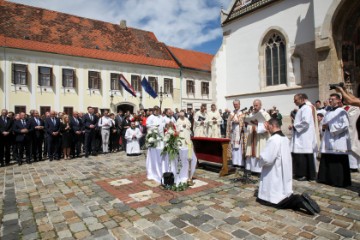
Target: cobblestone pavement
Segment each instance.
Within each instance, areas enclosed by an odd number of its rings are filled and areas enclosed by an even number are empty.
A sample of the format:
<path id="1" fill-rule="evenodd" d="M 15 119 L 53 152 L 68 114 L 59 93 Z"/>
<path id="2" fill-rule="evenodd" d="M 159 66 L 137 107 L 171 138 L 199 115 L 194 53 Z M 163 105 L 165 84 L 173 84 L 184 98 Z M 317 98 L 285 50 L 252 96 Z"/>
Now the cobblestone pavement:
<path id="1" fill-rule="evenodd" d="M 289 210 L 280 210 L 258 204 L 255 200 L 256 183 L 247 185 L 229 182 L 233 175 L 219 178 L 217 173 L 198 168 L 194 177 L 220 183 L 204 190 L 185 195 L 176 195 L 169 201 L 160 201 L 144 206 L 128 205 L 102 187 L 97 183 L 111 179 L 120 179 L 124 176 L 143 176 L 145 172 L 145 155 L 129 158 L 120 153 L 71 160 L 49 161 L 20 166 L 14 165 L 0 169 L 0 191 L 1 195 L 0 210 L 1 227 L 0 238 L 5 240 L 14 239 L 242 239 L 338 239 L 349 238 L 360 239 L 360 173 L 352 173 L 353 186 L 347 189 L 335 188 L 313 182 L 294 182 L 295 192 L 308 192 L 317 200 L 322 210 L 319 215 L 312 216 Z"/>

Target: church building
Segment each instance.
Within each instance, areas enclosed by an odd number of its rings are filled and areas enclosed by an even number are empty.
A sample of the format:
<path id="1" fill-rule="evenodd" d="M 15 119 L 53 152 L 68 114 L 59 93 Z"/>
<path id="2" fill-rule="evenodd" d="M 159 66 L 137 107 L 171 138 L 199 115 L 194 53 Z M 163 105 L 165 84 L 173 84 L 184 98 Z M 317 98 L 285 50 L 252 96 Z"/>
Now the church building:
<path id="1" fill-rule="evenodd" d="M 240 99 L 242 107 L 250 107 L 254 99 L 262 100 L 264 109 L 269 109 L 276 105 L 283 115 L 289 115 L 294 108 L 293 97 L 295 93 L 306 93 L 311 101 L 326 100 L 331 92 L 328 85 L 332 83 L 346 82 L 347 88 L 353 91 L 354 95 L 359 96 L 360 62 L 360 1 L 345 0 L 233 0 L 227 10 L 221 10 L 221 20 L 223 32 L 223 42 L 212 63 L 212 77 L 216 94 L 215 98 L 221 108 L 231 107 L 233 99 Z"/>

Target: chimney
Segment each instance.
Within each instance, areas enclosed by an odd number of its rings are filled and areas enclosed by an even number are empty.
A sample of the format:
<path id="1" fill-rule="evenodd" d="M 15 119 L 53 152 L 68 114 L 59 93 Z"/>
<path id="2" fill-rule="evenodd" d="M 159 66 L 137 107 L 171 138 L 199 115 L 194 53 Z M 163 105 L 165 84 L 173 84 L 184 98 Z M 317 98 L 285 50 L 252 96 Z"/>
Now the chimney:
<path id="1" fill-rule="evenodd" d="M 120 28 L 122 29 L 126 29 L 127 28 L 126 21 L 127 20 L 121 20 L 120 23 Z"/>

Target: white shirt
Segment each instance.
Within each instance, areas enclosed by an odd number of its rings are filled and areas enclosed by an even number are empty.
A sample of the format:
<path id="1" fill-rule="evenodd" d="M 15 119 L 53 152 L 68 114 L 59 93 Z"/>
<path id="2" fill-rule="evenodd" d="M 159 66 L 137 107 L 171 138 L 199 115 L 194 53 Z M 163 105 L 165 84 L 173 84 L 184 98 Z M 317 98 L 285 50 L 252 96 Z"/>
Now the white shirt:
<path id="1" fill-rule="evenodd" d="M 106 129 L 111 129 L 109 128 L 113 126 L 113 122 L 111 118 L 109 117 L 107 117 L 103 116 L 98 122 L 98 126 L 105 130 Z"/>

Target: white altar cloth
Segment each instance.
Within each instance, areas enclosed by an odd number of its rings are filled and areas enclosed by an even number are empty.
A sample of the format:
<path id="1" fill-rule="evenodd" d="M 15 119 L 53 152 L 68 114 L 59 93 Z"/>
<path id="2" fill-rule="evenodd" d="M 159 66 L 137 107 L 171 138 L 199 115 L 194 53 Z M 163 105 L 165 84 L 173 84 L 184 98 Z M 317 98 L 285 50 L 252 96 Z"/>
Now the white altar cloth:
<path id="1" fill-rule="evenodd" d="M 159 183 L 161 183 L 162 176 L 164 172 L 174 172 L 175 184 L 177 185 L 182 182 L 186 182 L 188 178 L 189 163 L 188 160 L 188 148 L 181 148 L 179 153 L 182 165 L 181 171 L 177 175 L 177 170 L 178 162 L 177 158 L 171 161 L 169 167 L 169 160 L 168 155 L 162 157 L 161 154 L 162 148 L 149 148 L 147 152 L 146 164 L 147 174 L 147 178 L 154 180 Z M 196 167 L 197 159 L 195 154 L 193 150 L 192 150 L 191 172 L 191 176 L 193 176 Z"/>

